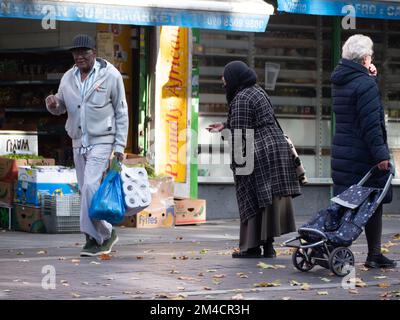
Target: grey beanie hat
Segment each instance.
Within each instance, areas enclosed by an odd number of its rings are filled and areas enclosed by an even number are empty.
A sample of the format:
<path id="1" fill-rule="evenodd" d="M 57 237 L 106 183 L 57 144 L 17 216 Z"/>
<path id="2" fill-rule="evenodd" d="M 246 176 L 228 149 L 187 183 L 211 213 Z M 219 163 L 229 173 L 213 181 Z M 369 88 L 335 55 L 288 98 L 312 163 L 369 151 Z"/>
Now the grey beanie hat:
<path id="1" fill-rule="evenodd" d="M 79 34 L 74 37 L 72 43 L 73 41 L 72 47 L 70 47 L 70 51 L 71 50 L 79 48 L 83 48 L 94 49 L 96 48 L 96 44 L 94 39 L 90 36 L 85 34 Z"/>

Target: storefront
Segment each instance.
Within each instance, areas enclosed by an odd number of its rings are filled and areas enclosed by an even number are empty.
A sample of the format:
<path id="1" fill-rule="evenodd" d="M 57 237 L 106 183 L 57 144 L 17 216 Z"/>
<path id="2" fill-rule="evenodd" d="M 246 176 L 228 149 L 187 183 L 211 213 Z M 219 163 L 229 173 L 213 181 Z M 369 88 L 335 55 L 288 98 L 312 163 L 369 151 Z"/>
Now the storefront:
<path id="1" fill-rule="evenodd" d="M 192 37 L 191 28 L 222 30 L 237 32 L 264 32 L 274 8 L 262 0 L 245 1 L 241 0 L 221 1 L 192 0 L 181 3 L 163 0 L 150 2 L 146 1 L 70 0 L 0 1 L 0 62 L 0 100 L 1 130 L 38 131 L 39 153 L 54 158 L 61 164 L 68 164 L 72 162 L 70 142 L 64 131 L 65 116 L 55 117 L 48 114 L 43 104 L 45 95 L 56 91 L 62 74 L 72 65 L 72 59 L 67 49 L 73 36 L 78 33 L 88 33 L 97 39 L 99 55 L 111 61 L 123 74 L 129 107 L 130 127 L 127 151 L 135 153 L 145 152 L 152 156 L 160 172 L 166 172 L 172 167 L 162 159 L 171 155 L 169 143 L 175 142 L 164 138 L 171 135 L 172 128 L 165 128 L 165 122 L 171 123 L 165 108 L 169 102 L 163 106 L 163 90 L 170 78 L 166 74 L 176 72 L 173 68 L 173 58 L 160 55 L 164 47 L 176 50 L 176 39 L 162 37 L 171 30 L 185 31 L 186 43 L 181 42 L 179 50 L 186 50 L 184 59 L 178 63 L 184 64 L 186 69 L 178 89 L 186 93 L 179 98 L 184 116 L 180 121 L 182 128 L 191 129 L 195 134 L 184 138 L 186 159 L 176 179 L 178 194 L 197 197 L 197 165 L 191 156 L 197 145 L 197 104 L 192 102 L 192 92 L 196 92 L 196 77 L 192 80 Z"/>
<path id="2" fill-rule="evenodd" d="M 278 1 L 277 14 L 271 17 L 265 33 L 238 33 L 203 30 L 199 31 L 199 44 L 195 46 L 194 57 L 198 60 L 200 76 L 199 80 L 200 96 L 199 119 L 199 177 L 201 197 L 225 198 L 234 193 L 232 177 L 228 162 L 223 165 L 217 164 L 220 157 L 228 152 L 217 135 L 208 133 L 205 129 L 210 123 L 225 120 L 228 113 L 220 78 L 225 64 L 233 60 L 243 60 L 256 69 L 260 83 L 267 87 L 280 123 L 293 141 L 305 166 L 310 184 L 303 188 L 303 196 L 296 203 L 299 215 L 313 212 L 329 204 L 331 182 L 330 173 L 330 148 L 334 122 L 331 115 L 331 102 L 330 75 L 340 56 L 342 43 L 352 34 L 362 33 L 371 37 L 374 41 L 375 61 L 380 74 L 380 88 L 385 108 L 389 140 L 394 162 L 400 167 L 398 152 L 400 145 L 400 98 L 399 94 L 400 54 L 400 26 L 399 21 L 400 5 L 392 1 L 324 1 L 284 0 Z M 356 30 L 343 30 L 341 24 L 341 18 L 334 15 L 345 15 L 347 11 L 342 12 L 342 8 L 349 4 L 354 4 L 356 19 Z M 222 217 L 229 217 L 236 209 L 235 198 L 227 204 L 214 201 L 215 210 Z M 398 213 L 398 199 L 395 192 L 395 201 L 387 208 L 387 212 Z M 280 69 L 275 84 L 267 74 L 274 68 Z M 395 185 L 399 183 L 399 174 L 397 169 Z"/>

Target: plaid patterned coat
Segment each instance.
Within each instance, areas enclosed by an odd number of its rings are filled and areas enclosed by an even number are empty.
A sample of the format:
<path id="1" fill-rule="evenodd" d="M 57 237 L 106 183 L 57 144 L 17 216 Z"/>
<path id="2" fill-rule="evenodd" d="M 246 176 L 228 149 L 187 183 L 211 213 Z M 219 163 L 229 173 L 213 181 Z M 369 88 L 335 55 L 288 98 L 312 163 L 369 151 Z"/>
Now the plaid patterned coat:
<path id="1" fill-rule="evenodd" d="M 300 187 L 295 168 L 294 160 L 289 146 L 281 131 L 278 127 L 273 116 L 273 108 L 264 90 L 257 85 L 253 85 L 240 91 L 231 102 L 227 122 L 227 126 L 231 131 L 233 137 L 235 129 L 254 129 L 254 150 L 247 150 L 247 152 L 254 152 L 254 170 L 249 174 L 243 175 L 238 173 L 239 164 L 235 163 L 232 151 L 232 163 L 231 167 L 233 171 L 240 217 L 242 222 L 246 221 L 250 218 L 261 212 L 261 209 L 272 203 L 273 197 L 286 196 L 290 196 L 294 197 L 301 194 Z M 243 149 L 245 149 L 245 142 L 242 142 Z M 238 141 L 233 138 L 233 142 Z"/>

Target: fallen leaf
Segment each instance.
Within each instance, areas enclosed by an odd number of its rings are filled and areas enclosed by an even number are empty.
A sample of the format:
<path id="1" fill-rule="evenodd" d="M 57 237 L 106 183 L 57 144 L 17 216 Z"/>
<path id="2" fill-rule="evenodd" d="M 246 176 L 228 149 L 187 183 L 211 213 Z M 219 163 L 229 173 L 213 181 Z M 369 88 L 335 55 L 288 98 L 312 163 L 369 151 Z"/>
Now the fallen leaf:
<path id="1" fill-rule="evenodd" d="M 80 263 L 80 260 L 78 259 L 72 259 L 71 262 L 74 263 Z"/>
<path id="2" fill-rule="evenodd" d="M 67 287 L 71 286 L 67 283 L 63 283 L 62 286 Z"/>
<path id="3" fill-rule="evenodd" d="M 284 269 L 287 267 L 285 265 L 281 265 L 277 264 L 279 265 L 275 265 L 273 266 L 277 269 Z"/>
<path id="4" fill-rule="evenodd" d="M 396 234 L 393 236 L 393 240 L 400 241 L 400 233 Z"/>
<path id="5" fill-rule="evenodd" d="M 239 294 L 235 295 L 230 299 L 232 300 L 244 300 L 244 299 L 243 295 L 239 293 Z"/>
<path id="6" fill-rule="evenodd" d="M 224 278 L 225 276 L 225 274 L 217 274 L 213 275 L 213 278 Z"/>
<path id="7" fill-rule="evenodd" d="M 47 253 L 47 251 L 43 250 L 39 251 L 36 253 L 39 255 L 46 255 Z"/>
<path id="8" fill-rule="evenodd" d="M 310 290 L 311 288 L 311 286 L 307 283 L 303 283 L 301 287 L 301 290 Z"/>
<path id="9" fill-rule="evenodd" d="M 221 281 L 217 279 L 213 278 L 212 280 L 213 284 L 218 285 L 222 282 Z"/>
<path id="10" fill-rule="evenodd" d="M 99 265 L 100 265 L 100 262 L 95 261 L 91 261 L 90 264 Z"/>
<path id="11" fill-rule="evenodd" d="M 78 298 L 82 296 L 81 295 L 77 293 L 71 293 L 71 294 L 74 298 Z"/>
<path id="12" fill-rule="evenodd" d="M 187 298 L 187 296 L 188 295 L 184 294 L 181 293 L 177 295 L 172 298 L 172 300 L 183 300 Z"/>
<path id="13" fill-rule="evenodd" d="M 108 276 L 107 280 L 111 281 L 116 279 L 113 277 L 109 277 Z"/>
<path id="14" fill-rule="evenodd" d="M 177 290 L 182 291 L 186 290 L 185 289 L 185 287 L 179 286 L 178 285 Z"/>
<path id="15" fill-rule="evenodd" d="M 101 254 L 99 258 L 99 260 L 104 261 L 112 259 L 110 258 L 112 257 L 108 254 Z"/>
<path id="16" fill-rule="evenodd" d="M 347 291 L 351 294 L 359 294 L 358 290 L 356 289 L 350 289 Z"/>
<path id="17" fill-rule="evenodd" d="M 241 272 L 239 273 L 236 274 L 236 275 L 241 278 L 248 278 L 248 275 L 244 274 L 246 273 Z"/>
<path id="18" fill-rule="evenodd" d="M 17 255 L 24 255 L 24 252 L 17 252 L 16 256 Z"/>
<path id="19" fill-rule="evenodd" d="M 360 287 L 362 288 L 367 286 L 367 285 L 361 278 L 357 278 L 356 277 L 355 282 L 356 287 Z M 351 280 L 350 281 L 351 283 Z"/>
<path id="20" fill-rule="evenodd" d="M 361 271 L 365 271 L 363 272 L 369 271 L 369 268 L 366 267 L 362 267 L 358 269 Z"/>
<path id="21" fill-rule="evenodd" d="M 180 260 L 187 260 L 190 258 L 187 256 L 181 256 L 177 258 Z"/>
<path id="22" fill-rule="evenodd" d="M 277 281 L 273 282 L 262 282 L 256 283 L 255 282 L 254 287 L 274 287 L 281 286 L 281 284 Z"/>
<path id="23" fill-rule="evenodd" d="M 137 258 L 136 256 L 137 260 L 142 260 L 145 258 L 142 256 L 137 256 Z"/>
<path id="24" fill-rule="evenodd" d="M 204 275 L 205 274 L 201 272 L 197 275 L 200 277 L 203 277 Z"/>
<path id="25" fill-rule="evenodd" d="M 391 285 L 388 283 L 381 283 L 377 285 L 379 286 L 377 287 L 382 288 L 389 288 Z"/>
<path id="26" fill-rule="evenodd" d="M 321 281 L 327 282 L 331 282 L 331 280 L 327 278 L 321 278 Z"/>
<path id="27" fill-rule="evenodd" d="M 132 292 L 128 291 L 124 291 L 121 293 L 128 295 L 132 294 Z"/>
<path id="28" fill-rule="evenodd" d="M 193 281 L 199 281 L 201 280 L 191 277 L 185 276 L 182 276 L 178 277 L 178 280 Z"/>
<path id="29" fill-rule="evenodd" d="M 328 292 L 326 291 L 318 291 L 317 294 L 320 295 L 328 295 Z"/>
<path id="30" fill-rule="evenodd" d="M 57 259 L 62 261 L 67 259 L 64 257 L 60 257 Z"/>
<path id="31" fill-rule="evenodd" d="M 205 287 L 202 289 L 209 291 L 211 291 L 213 289 L 209 287 Z"/>
<path id="32" fill-rule="evenodd" d="M 139 294 L 143 294 L 145 293 L 141 291 L 137 291 L 134 293 Z"/>
<path id="33" fill-rule="evenodd" d="M 300 286 L 303 284 L 301 283 L 300 283 L 294 280 L 292 280 L 288 283 L 290 283 L 290 286 Z"/>
<path id="34" fill-rule="evenodd" d="M 388 248 L 398 245 L 394 243 L 393 243 L 390 241 L 382 245 L 382 247 L 387 248 Z"/>
<path id="35" fill-rule="evenodd" d="M 66 280 L 60 280 L 60 283 L 63 284 L 68 283 L 68 281 Z"/>
<path id="36" fill-rule="evenodd" d="M 184 238 L 180 236 L 179 236 L 175 238 L 177 239 L 175 240 L 182 240 Z"/>
<path id="37" fill-rule="evenodd" d="M 373 278 L 378 279 L 384 279 L 388 277 L 386 276 L 376 276 Z"/>
<path id="38" fill-rule="evenodd" d="M 208 295 L 204 297 L 206 298 L 204 299 L 217 299 L 215 297 Z"/>
<path id="39" fill-rule="evenodd" d="M 147 249 L 149 250 L 145 250 L 144 253 L 147 253 L 145 254 L 150 253 L 155 251 L 152 249 Z"/>
<path id="40" fill-rule="evenodd" d="M 212 273 L 210 272 L 215 272 L 218 270 L 214 269 L 209 269 L 205 272 Z"/>
<path id="41" fill-rule="evenodd" d="M 25 263 L 31 261 L 27 259 L 21 259 L 19 260 L 18 261 L 18 262 L 22 262 Z"/>
<path id="42" fill-rule="evenodd" d="M 385 248 L 381 248 L 381 252 L 382 254 L 386 254 L 389 253 L 389 249 Z"/>
<path id="43" fill-rule="evenodd" d="M 170 274 L 180 274 L 180 272 L 176 270 L 172 270 L 171 269 Z"/>
<path id="44" fill-rule="evenodd" d="M 202 249 L 201 251 L 200 249 L 200 254 L 204 254 L 209 253 L 207 252 L 211 250 L 209 249 Z"/>
<path id="45" fill-rule="evenodd" d="M 89 283 L 87 282 L 81 282 L 82 285 L 89 285 Z"/>
<path id="46" fill-rule="evenodd" d="M 259 267 L 263 269 L 275 269 L 277 268 L 272 265 L 261 262 L 260 261 L 257 265 L 257 267 Z"/>

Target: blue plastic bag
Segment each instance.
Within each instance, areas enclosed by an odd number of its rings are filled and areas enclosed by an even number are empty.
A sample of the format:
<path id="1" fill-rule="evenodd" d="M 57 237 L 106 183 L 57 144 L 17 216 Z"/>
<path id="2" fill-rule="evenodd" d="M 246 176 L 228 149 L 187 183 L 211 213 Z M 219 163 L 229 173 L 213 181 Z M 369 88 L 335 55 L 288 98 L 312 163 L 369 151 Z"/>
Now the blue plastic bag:
<path id="1" fill-rule="evenodd" d="M 99 188 L 94 195 L 91 204 L 89 211 L 89 218 L 97 220 L 104 220 L 112 224 L 118 224 L 124 219 L 125 207 L 122 191 L 122 182 L 120 174 L 121 166 L 114 158 L 110 169 Z"/>

